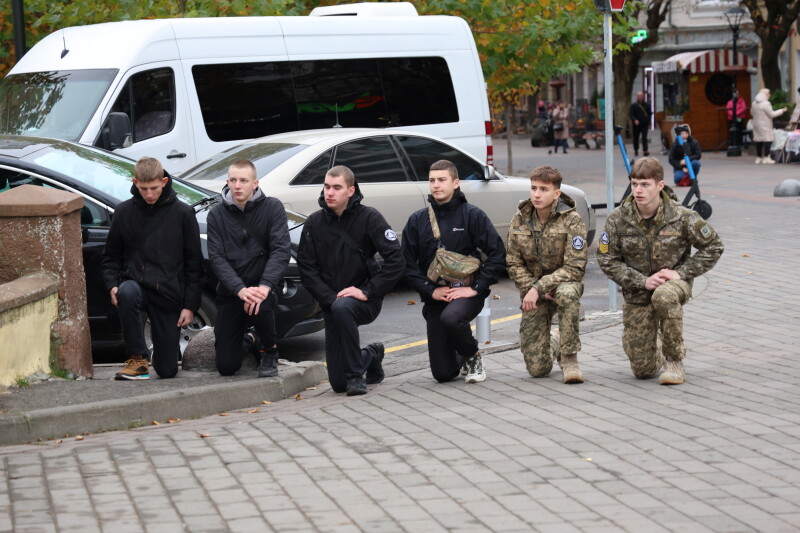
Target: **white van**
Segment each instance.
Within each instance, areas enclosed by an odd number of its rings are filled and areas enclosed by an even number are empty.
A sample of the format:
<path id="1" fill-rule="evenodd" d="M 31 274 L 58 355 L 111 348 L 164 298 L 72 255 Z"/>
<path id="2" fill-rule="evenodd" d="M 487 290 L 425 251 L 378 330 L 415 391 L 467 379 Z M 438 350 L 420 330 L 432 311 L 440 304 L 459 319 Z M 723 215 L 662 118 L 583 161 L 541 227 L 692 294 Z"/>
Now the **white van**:
<path id="1" fill-rule="evenodd" d="M 114 150 L 135 159 L 145 154 L 160 159 L 170 172 L 179 172 L 216 153 L 244 140 L 281 132 L 332 127 L 397 127 L 431 134 L 448 140 L 486 162 L 492 164 L 491 123 L 484 79 L 471 30 L 463 19 L 450 16 L 419 16 L 411 3 L 369 3 L 318 8 L 308 17 L 243 17 L 125 21 L 69 28 L 53 33 L 34 46 L 0 83 L 0 132 L 64 139 Z"/>

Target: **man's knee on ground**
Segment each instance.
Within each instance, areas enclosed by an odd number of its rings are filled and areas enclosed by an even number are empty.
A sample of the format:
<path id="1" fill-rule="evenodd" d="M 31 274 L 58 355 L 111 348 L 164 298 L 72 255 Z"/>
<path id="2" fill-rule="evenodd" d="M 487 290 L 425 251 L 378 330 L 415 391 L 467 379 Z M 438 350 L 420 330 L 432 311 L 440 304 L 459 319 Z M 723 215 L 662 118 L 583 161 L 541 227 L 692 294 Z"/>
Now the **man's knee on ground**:
<path id="1" fill-rule="evenodd" d="M 222 358 L 217 355 L 216 362 L 216 367 L 219 374 L 225 376 L 229 376 L 235 374 L 241 367 L 241 361 L 237 363 L 236 361 L 227 360 Z"/>

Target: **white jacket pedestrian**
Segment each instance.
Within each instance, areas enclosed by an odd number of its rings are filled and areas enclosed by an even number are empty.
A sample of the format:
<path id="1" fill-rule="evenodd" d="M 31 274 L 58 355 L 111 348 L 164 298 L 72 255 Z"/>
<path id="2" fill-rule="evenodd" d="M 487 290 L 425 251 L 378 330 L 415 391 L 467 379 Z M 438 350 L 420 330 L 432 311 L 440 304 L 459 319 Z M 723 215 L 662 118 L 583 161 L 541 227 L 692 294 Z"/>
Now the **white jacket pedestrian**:
<path id="1" fill-rule="evenodd" d="M 773 118 L 781 115 L 787 110 L 784 108 L 774 111 L 769 100 L 770 94 L 770 90 L 765 88 L 760 90 L 753 103 L 751 109 L 751 114 L 753 122 L 753 142 L 772 142 L 774 139 L 773 122 Z"/>

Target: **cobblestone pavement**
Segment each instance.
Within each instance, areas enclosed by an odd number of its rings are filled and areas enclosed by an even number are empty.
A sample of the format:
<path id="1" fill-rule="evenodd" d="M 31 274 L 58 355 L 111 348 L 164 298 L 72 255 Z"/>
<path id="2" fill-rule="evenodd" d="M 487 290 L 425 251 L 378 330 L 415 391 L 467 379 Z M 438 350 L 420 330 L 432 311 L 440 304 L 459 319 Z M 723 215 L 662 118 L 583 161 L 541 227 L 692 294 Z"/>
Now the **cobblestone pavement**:
<path id="1" fill-rule="evenodd" d="M 800 531 L 800 309 L 796 267 L 800 262 L 800 199 L 772 199 L 772 189 L 780 179 L 797 175 L 796 167 L 766 168 L 704 156 L 705 196 L 715 207 L 711 220 L 727 246 L 719 265 L 696 288 L 695 298 L 686 306 L 687 384 L 670 387 L 633 379 L 621 347 L 621 325 L 584 334 L 580 357 L 586 384 L 564 386 L 558 369 L 545 379 L 528 378 L 518 349 L 488 356 L 488 380 L 482 384 L 435 384 L 427 370 L 391 377 L 362 397 L 348 398 L 332 393 L 326 385 L 302 393 L 302 398 L 258 406 L 258 410 L 43 444 L 0 448 L 0 532 L 279 531 L 371 532 L 484 531 L 780 532 Z"/>

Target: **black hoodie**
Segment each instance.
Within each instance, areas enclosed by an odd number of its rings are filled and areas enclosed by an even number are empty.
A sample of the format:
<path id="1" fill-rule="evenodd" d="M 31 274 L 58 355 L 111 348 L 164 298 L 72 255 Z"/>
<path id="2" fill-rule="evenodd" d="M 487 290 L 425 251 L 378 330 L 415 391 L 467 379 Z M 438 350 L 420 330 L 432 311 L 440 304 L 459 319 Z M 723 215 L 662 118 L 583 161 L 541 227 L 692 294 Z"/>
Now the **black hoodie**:
<path id="1" fill-rule="evenodd" d="M 105 245 L 102 263 L 105 286 L 108 291 L 127 280 L 135 280 L 146 290 L 149 299 L 161 307 L 168 309 L 188 309 L 195 312 L 200 308 L 204 278 L 203 263 L 198 224 L 193 208 L 179 200 L 172 187 L 173 179 L 164 173 L 169 179 L 157 201 L 152 206 L 146 202 L 135 185 L 130 189 L 134 197 L 119 204 L 115 211 Z"/>
<path id="2" fill-rule="evenodd" d="M 480 293 L 498 281 L 499 277 L 505 270 L 505 246 L 488 216 L 478 207 L 468 203 L 460 187 L 449 202 L 439 205 L 430 194 L 428 199 L 434 210 L 440 230 L 442 244 L 449 251 L 481 258 L 481 252 L 486 255 L 486 261 L 482 264 L 472 288 Z M 435 255 L 438 245 L 433 236 L 427 207 L 411 214 L 403 233 L 403 251 L 406 263 L 406 279 L 420 294 L 425 301 L 431 301 L 432 293 L 438 287 L 427 278 L 427 270 Z"/>
<path id="3" fill-rule="evenodd" d="M 356 182 L 354 195 L 349 199 L 347 207 L 340 217 L 324 201 L 324 188 L 318 202 L 322 209 L 311 214 L 304 225 L 298 251 L 298 265 L 303 285 L 324 309 L 329 309 L 339 291 L 352 286 L 359 288 L 371 299 L 382 299 L 403 276 L 405 266 L 397 236 L 381 214 L 375 209 L 361 204 L 363 197 Z M 383 260 L 381 271 L 372 277 L 367 270 L 366 260 L 372 258 L 377 251 Z M 364 253 L 359 253 L 342 238 L 337 227 L 346 232 Z"/>

